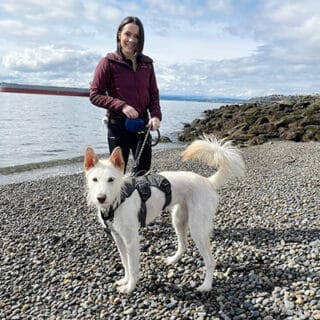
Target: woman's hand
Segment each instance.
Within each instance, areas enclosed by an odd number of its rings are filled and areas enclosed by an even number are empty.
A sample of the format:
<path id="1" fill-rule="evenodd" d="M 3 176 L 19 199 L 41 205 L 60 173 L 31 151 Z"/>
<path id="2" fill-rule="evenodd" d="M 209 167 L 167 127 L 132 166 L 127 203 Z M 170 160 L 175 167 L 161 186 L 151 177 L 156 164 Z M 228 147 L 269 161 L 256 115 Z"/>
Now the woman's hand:
<path id="1" fill-rule="evenodd" d="M 160 128 L 160 120 L 156 117 L 154 117 L 150 119 L 147 125 L 147 127 L 151 127 L 152 130 L 156 130 Z"/>
<path id="2" fill-rule="evenodd" d="M 122 109 L 122 111 L 126 116 L 126 117 L 130 119 L 134 119 L 138 117 L 139 115 L 137 111 L 132 107 L 131 106 L 126 104 Z"/>

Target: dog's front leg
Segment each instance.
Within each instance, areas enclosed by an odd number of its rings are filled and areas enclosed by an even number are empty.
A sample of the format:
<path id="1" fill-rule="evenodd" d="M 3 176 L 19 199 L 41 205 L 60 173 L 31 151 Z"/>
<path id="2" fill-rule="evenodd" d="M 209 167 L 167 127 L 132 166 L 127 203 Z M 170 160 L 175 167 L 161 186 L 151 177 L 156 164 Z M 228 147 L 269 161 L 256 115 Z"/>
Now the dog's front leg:
<path id="1" fill-rule="evenodd" d="M 123 278 L 117 281 L 116 280 L 116 285 L 119 286 L 127 285 L 129 277 L 128 268 L 128 263 L 126 247 L 123 240 L 119 234 L 115 231 L 112 231 L 112 235 L 116 244 L 118 250 L 120 254 L 121 261 L 124 268 L 124 271 L 125 273 Z"/>
<path id="2" fill-rule="evenodd" d="M 128 270 L 128 283 L 118 287 L 117 290 L 121 293 L 131 293 L 135 288 L 138 281 L 139 275 L 139 260 L 140 256 L 139 247 L 139 238 L 138 231 L 135 235 L 131 235 L 131 238 L 127 239 L 124 239 L 124 243 L 126 247 L 127 256 Z M 125 241 L 128 240 L 128 242 Z"/>

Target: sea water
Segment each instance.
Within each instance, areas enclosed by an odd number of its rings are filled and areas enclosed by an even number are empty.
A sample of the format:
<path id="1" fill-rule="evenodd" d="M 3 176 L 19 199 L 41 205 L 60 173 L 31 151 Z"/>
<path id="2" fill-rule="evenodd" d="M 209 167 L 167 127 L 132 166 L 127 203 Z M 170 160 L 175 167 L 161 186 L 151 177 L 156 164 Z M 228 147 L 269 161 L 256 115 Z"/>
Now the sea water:
<path id="1" fill-rule="evenodd" d="M 4 173 L 3 168 L 21 166 L 28 168 L 28 164 L 40 163 L 44 164 L 53 162 L 58 165 L 66 160 L 79 160 L 87 146 L 92 146 L 100 154 L 107 154 L 108 148 L 106 137 L 107 133 L 105 125 L 102 120 L 105 114 L 105 110 L 92 105 L 88 98 L 82 97 L 6 93 L 0 93 L 0 170 Z M 203 111 L 219 107 L 221 103 L 186 101 L 161 100 L 161 107 L 163 115 L 160 132 L 162 136 L 170 138 L 173 143 L 169 144 L 160 144 L 155 148 L 165 148 L 179 144 L 177 136 L 185 124 L 203 116 Z"/>

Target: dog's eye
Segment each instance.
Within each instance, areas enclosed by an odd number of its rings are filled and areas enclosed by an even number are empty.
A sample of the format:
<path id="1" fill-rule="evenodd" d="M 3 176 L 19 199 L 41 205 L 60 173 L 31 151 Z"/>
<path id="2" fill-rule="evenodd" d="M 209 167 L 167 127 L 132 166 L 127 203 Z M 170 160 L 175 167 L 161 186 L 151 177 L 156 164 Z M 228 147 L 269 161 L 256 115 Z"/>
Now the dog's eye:
<path id="1" fill-rule="evenodd" d="M 98 180 L 96 177 L 92 179 L 94 182 L 97 182 Z"/>
<path id="2" fill-rule="evenodd" d="M 110 177 L 108 180 L 109 183 L 113 182 L 115 179 L 114 177 Z"/>

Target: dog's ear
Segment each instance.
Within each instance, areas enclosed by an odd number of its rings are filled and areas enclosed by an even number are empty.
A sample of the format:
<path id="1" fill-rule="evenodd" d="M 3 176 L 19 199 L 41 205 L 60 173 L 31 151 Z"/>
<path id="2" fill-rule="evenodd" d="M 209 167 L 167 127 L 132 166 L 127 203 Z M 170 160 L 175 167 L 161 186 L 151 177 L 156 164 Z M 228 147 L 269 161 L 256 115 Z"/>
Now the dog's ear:
<path id="1" fill-rule="evenodd" d="M 124 171 L 125 163 L 123 158 L 122 151 L 120 147 L 116 147 L 112 152 L 109 158 L 109 161 L 116 167 L 123 171 Z"/>
<path id="2" fill-rule="evenodd" d="M 99 160 L 98 157 L 94 151 L 91 147 L 87 147 L 85 152 L 84 163 L 84 170 L 87 171 L 91 168 L 94 167 Z"/>

